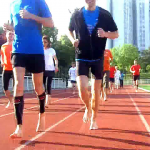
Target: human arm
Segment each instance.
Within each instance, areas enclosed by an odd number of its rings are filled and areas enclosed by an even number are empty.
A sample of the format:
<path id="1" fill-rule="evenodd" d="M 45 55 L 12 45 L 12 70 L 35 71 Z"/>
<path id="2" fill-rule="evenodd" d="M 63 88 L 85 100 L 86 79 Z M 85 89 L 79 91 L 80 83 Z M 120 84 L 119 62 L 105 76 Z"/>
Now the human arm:
<path id="1" fill-rule="evenodd" d="M 2 48 L 0 53 L 1 57 L 1 67 L 5 66 L 4 65 L 4 57 Z"/>
<path id="2" fill-rule="evenodd" d="M 38 10 L 38 15 L 36 14 L 37 15 L 30 13 L 32 12 L 28 12 L 30 11 L 25 9 L 20 10 L 20 14 L 21 18 L 26 19 L 31 19 L 37 22 L 38 23 L 39 23 L 46 27 L 50 27 L 50 28 L 54 26 L 52 18 L 52 15 L 46 2 L 44 1 L 46 0 L 38 0 L 36 6 L 37 12 Z"/>
<path id="3" fill-rule="evenodd" d="M 99 28 L 98 31 L 98 36 L 102 38 L 104 38 L 115 39 L 119 37 L 119 35 L 118 31 L 110 32 L 111 31 L 107 32 L 102 29 L 103 28 Z"/>
<path id="4" fill-rule="evenodd" d="M 77 48 L 79 44 L 79 40 L 77 38 L 76 40 L 73 32 L 69 30 L 69 35 L 68 36 L 74 47 Z"/>
<path id="5" fill-rule="evenodd" d="M 41 24 L 45 27 L 49 27 L 52 28 L 54 26 L 53 21 L 51 17 L 45 18 L 47 17 L 41 17 L 33 14 L 24 9 L 22 9 L 21 11 L 20 9 L 20 14 L 21 18 L 26 19 L 30 19 L 35 21 Z"/>
<path id="6" fill-rule="evenodd" d="M 58 60 L 56 55 L 54 55 L 53 58 L 55 62 L 55 72 L 58 72 L 59 71 L 58 64 Z"/>
<path id="7" fill-rule="evenodd" d="M 133 71 L 133 65 L 130 69 L 130 72 L 133 73 L 136 71 Z"/>

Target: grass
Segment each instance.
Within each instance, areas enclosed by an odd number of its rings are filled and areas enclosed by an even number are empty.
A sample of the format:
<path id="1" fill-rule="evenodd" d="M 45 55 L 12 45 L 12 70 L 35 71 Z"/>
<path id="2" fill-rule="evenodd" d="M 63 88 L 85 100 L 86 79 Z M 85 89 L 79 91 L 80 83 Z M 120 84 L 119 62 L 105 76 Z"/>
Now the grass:
<path id="1" fill-rule="evenodd" d="M 142 89 L 150 90 L 150 85 L 140 85 L 139 87 L 144 88 Z"/>

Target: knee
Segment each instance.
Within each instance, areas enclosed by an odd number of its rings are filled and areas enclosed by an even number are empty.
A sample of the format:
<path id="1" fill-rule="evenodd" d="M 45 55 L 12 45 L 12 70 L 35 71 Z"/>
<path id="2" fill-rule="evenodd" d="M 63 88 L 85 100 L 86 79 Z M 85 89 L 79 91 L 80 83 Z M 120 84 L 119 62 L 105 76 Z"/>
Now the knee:
<path id="1" fill-rule="evenodd" d="M 83 97 L 88 96 L 88 88 L 83 86 L 79 88 L 79 95 L 81 98 L 85 98 Z"/>
<path id="2" fill-rule="evenodd" d="M 37 95 L 39 95 L 43 93 L 44 91 L 43 84 L 37 84 L 39 85 L 35 85 L 34 89 Z"/>

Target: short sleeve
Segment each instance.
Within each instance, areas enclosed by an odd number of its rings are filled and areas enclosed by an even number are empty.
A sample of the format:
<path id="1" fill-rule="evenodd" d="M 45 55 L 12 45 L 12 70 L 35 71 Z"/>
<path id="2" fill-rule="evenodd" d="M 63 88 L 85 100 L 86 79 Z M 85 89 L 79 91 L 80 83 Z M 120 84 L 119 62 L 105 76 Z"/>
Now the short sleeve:
<path id="1" fill-rule="evenodd" d="M 73 32 L 75 30 L 74 23 L 74 15 L 72 15 L 72 17 L 70 19 L 69 27 L 69 31 Z"/>
<path id="2" fill-rule="evenodd" d="M 56 52 L 53 48 L 52 51 L 52 56 L 56 56 Z"/>
<path id="3" fill-rule="evenodd" d="M 133 66 L 131 66 L 131 70 L 133 71 Z"/>
<path id="4" fill-rule="evenodd" d="M 38 0 L 37 5 L 38 3 L 39 13 L 40 17 L 47 18 L 52 17 L 51 13 L 47 4 L 45 1 L 46 0 Z"/>
<path id="5" fill-rule="evenodd" d="M 108 13 L 106 18 L 107 22 L 107 30 L 111 32 L 114 32 L 118 30 L 117 26 L 111 14 L 109 13 Z"/>
<path id="6" fill-rule="evenodd" d="M 70 77 L 70 75 L 71 69 L 69 69 L 68 73 Z"/>

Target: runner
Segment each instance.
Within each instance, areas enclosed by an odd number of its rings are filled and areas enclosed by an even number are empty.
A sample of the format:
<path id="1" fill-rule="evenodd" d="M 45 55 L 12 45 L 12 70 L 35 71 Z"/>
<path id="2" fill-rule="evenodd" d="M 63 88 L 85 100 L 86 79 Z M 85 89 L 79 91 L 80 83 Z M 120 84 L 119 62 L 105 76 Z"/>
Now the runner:
<path id="1" fill-rule="evenodd" d="M 76 50 L 76 56 L 77 78 L 77 82 L 79 91 L 79 95 L 81 99 L 84 103 L 86 107 L 85 112 L 83 117 L 83 121 L 86 122 L 89 120 L 90 108 L 90 102 L 88 88 L 89 83 L 88 85 L 89 80 L 88 78 L 89 72 L 90 67 L 91 69 L 92 76 L 91 83 L 91 90 L 92 98 L 91 102 L 92 112 L 90 129 L 97 129 L 98 127 L 96 121 L 98 110 L 100 95 L 101 86 L 103 74 L 103 66 L 104 52 L 107 39 L 107 38 L 112 39 L 118 38 L 118 30 L 116 25 L 110 13 L 100 7 L 96 6 L 96 0 L 85 0 L 85 7 L 75 11 L 72 15 L 70 22 L 69 29 L 69 33 L 70 31 L 69 37 Z M 75 30 L 75 34 L 74 36 L 74 32 Z"/>
<path id="2" fill-rule="evenodd" d="M 11 107 L 12 99 L 11 92 L 8 90 L 9 84 L 10 79 L 13 78 L 13 70 L 11 62 L 12 45 L 12 44 L 14 37 L 14 33 L 11 31 L 7 31 L 6 34 L 7 41 L 6 43 L 2 45 L 1 50 L 1 66 L 3 67 L 2 78 L 3 83 L 2 81 L 2 83 L 5 95 L 9 100 L 9 101 L 5 108 L 9 108 L 10 105 Z"/>
<path id="3" fill-rule="evenodd" d="M 40 1 L 32 0 L 26 0 L 24 1 L 16 0 L 11 3 L 10 13 L 11 11 L 10 17 L 11 15 L 11 24 L 4 24 L 4 30 L 15 30 L 15 36 L 13 44 L 12 58 L 13 70 L 15 80 L 14 93 L 14 99 L 15 113 L 17 122 L 17 126 L 15 132 L 9 136 L 12 138 L 18 138 L 22 137 L 22 122 L 24 103 L 23 93 L 24 81 L 25 69 L 32 73 L 33 82 L 35 90 L 36 93 L 39 100 L 39 118 L 36 131 L 44 131 L 45 121 L 45 94 L 43 86 L 43 74 L 45 66 L 44 57 L 44 51 L 42 41 L 42 34 L 41 36 L 42 25 L 48 27 L 53 27 L 53 23 L 49 9 L 45 1 L 46 0 L 38 0 Z"/>
<path id="4" fill-rule="evenodd" d="M 69 76 L 71 81 L 73 94 L 75 94 L 76 84 L 76 69 L 75 62 L 72 62 L 72 66 L 69 70 Z"/>
<path id="5" fill-rule="evenodd" d="M 43 36 L 44 53 L 45 57 L 45 69 L 44 76 L 43 80 L 46 94 L 46 102 L 45 107 L 49 108 L 48 107 L 49 103 L 50 105 L 51 97 L 51 86 L 52 80 L 55 75 L 55 72 L 58 72 L 58 59 L 57 59 L 55 50 L 52 47 L 51 49 L 51 44 L 50 40 L 48 36 Z M 54 66 L 54 62 L 55 60 L 55 64 Z"/>
<path id="6" fill-rule="evenodd" d="M 109 87 L 110 73 L 110 61 L 112 61 L 113 57 L 111 51 L 107 49 L 104 51 L 104 70 L 103 75 L 104 73 L 103 78 L 103 86 L 102 93 L 104 101 L 108 100 L 107 99 L 108 91 Z"/>
<path id="7" fill-rule="evenodd" d="M 132 73 L 133 73 L 134 87 L 136 87 L 136 93 L 138 91 L 138 87 L 139 85 L 138 81 L 140 78 L 140 72 L 141 68 L 139 64 L 138 65 L 137 60 L 134 60 L 134 65 L 131 66 L 130 71 Z"/>
<path id="8" fill-rule="evenodd" d="M 119 84 L 120 72 L 118 69 L 118 66 L 115 66 L 116 71 L 115 72 L 115 86 L 117 90 L 119 88 Z"/>
<path id="9" fill-rule="evenodd" d="M 111 94 L 114 88 L 114 86 L 115 78 L 114 80 L 116 70 L 114 66 L 111 66 L 110 69 L 110 92 Z"/>
<path id="10" fill-rule="evenodd" d="M 120 76 L 119 80 L 120 78 L 120 88 L 123 88 L 123 86 L 124 74 L 125 73 L 121 72 Z"/>

